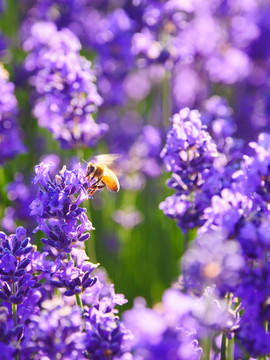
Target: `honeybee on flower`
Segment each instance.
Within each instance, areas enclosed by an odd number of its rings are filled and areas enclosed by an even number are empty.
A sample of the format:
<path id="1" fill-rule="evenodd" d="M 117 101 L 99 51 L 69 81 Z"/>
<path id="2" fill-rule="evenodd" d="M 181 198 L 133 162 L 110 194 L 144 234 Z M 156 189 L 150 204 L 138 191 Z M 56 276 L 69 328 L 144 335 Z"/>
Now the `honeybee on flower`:
<path id="1" fill-rule="evenodd" d="M 97 190 L 107 187 L 110 191 L 114 192 L 118 192 L 120 188 L 119 180 L 113 170 L 112 171 L 109 167 L 113 165 L 115 161 L 120 157 L 116 154 L 104 154 L 95 156 L 95 159 L 87 164 L 87 168 L 85 177 L 90 183 L 93 179 L 97 180 L 91 184 L 87 190 L 87 191 L 91 197 L 95 192 Z"/>

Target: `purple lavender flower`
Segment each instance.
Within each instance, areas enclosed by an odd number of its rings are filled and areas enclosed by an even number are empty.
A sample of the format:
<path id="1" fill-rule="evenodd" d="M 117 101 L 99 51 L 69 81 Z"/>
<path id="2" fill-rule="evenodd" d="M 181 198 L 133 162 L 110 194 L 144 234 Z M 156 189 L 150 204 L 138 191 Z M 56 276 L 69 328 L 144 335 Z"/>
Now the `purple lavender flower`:
<path id="1" fill-rule="evenodd" d="M 241 299 L 241 309 L 243 313 L 240 319 L 239 326 L 235 331 L 235 336 L 243 347 L 254 357 L 263 356 L 269 352 L 268 341 L 268 334 L 264 327 L 269 315 L 267 306 L 269 275 L 269 265 L 268 261 L 269 241 L 268 231 L 269 225 L 269 210 L 268 206 L 269 194 L 268 174 L 270 161 L 269 156 L 269 134 L 261 134 L 257 143 L 251 143 L 251 147 L 255 150 L 254 156 L 244 156 L 239 168 L 232 176 L 231 188 L 224 188 L 219 195 L 214 195 L 211 200 L 211 206 L 204 211 L 205 222 L 199 232 L 205 234 L 195 242 L 194 247 L 190 249 L 184 257 L 183 263 L 186 268 L 184 272 L 187 285 L 194 289 L 200 289 L 199 281 L 203 283 L 211 277 L 217 289 L 224 293 L 226 291 L 233 291 L 235 296 Z M 223 240 L 219 241 L 211 236 L 211 229 L 217 229 L 223 232 Z M 204 250 L 209 254 L 203 255 Z M 203 241 L 200 249 L 200 241 Z M 252 334 L 251 338 L 248 334 Z"/>
<path id="2" fill-rule="evenodd" d="M 28 6 L 27 16 L 24 22 L 21 30 L 21 34 L 24 39 L 26 38 L 30 27 L 36 22 L 41 21 L 39 20 L 54 22 L 57 26 L 60 29 L 64 27 L 71 27 L 75 20 L 74 14 L 76 16 L 80 10 L 86 10 L 86 7 L 83 7 L 85 1 L 55 0 L 37 0 L 31 2 Z"/>
<path id="3" fill-rule="evenodd" d="M 228 187 L 223 188 L 219 194 L 212 197 L 210 206 L 204 209 L 204 216 L 205 222 L 199 231 L 201 233 L 211 230 L 220 229 L 227 234 L 229 238 L 233 237 L 237 239 L 241 245 L 243 253 L 252 258 L 260 258 L 269 246 L 267 232 L 269 220 L 269 213 L 267 203 L 269 198 L 268 169 L 270 162 L 268 151 L 269 147 L 269 135 L 265 134 L 261 134 L 257 143 L 252 143 L 251 146 L 255 151 L 255 156 L 244 156 L 238 167 L 238 170 L 231 174 L 231 181 Z"/>
<path id="4" fill-rule="evenodd" d="M 23 40 L 27 39 L 31 31 L 31 27 L 37 22 L 42 21 L 46 21 L 55 23 L 58 29 L 69 28 L 80 40 L 83 44 L 89 48 L 91 48 L 95 42 L 95 38 L 98 31 L 99 22 L 102 17 L 103 11 L 107 8 L 106 0 L 105 2 L 97 0 L 90 3 L 83 0 L 77 0 L 73 1 L 69 0 L 37 0 L 25 6 L 23 10 L 24 13 L 26 13 L 26 17 L 20 29 L 20 33 Z"/>
<path id="5" fill-rule="evenodd" d="M 221 191 L 220 195 L 214 195 L 211 200 L 211 206 L 205 209 L 204 215 L 206 219 L 205 223 L 200 231 L 205 232 L 209 230 L 221 229 L 229 235 L 234 234 L 236 224 L 240 221 L 242 210 L 244 208 L 248 208 L 249 204 L 247 198 L 240 193 L 228 188 L 226 188 Z"/>
<path id="6" fill-rule="evenodd" d="M 171 312 L 171 308 L 167 308 L 170 302 L 169 297 L 173 296 L 175 301 L 173 294 L 167 293 L 166 301 L 166 307 L 163 312 L 146 308 L 143 299 L 136 299 L 133 309 L 129 310 L 124 313 L 124 322 L 134 335 L 133 343 L 134 356 L 142 357 L 147 360 L 168 359 L 174 358 L 178 360 L 189 359 L 199 359 L 201 352 L 197 345 L 194 330 L 184 328 L 183 324 L 179 324 L 179 319 L 191 311 L 191 301 L 186 308 L 187 303 L 177 304 L 173 301 L 175 311 Z M 179 300 L 180 295 L 176 298 Z M 184 307 L 180 308 L 182 304 Z"/>
<path id="7" fill-rule="evenodd" d="M 169 216 L 178 220 L 178 225 L 184 229 L 192 228 L 202 224 L 202 212 L 209 202 L 209 195 L 205 191 L 207 187 L 209 192 L 213 194 L 221 188 L 222 182 L 214 165 L 215 160 L 219 155 L 215 144 L 208 133 L 205 131 L 200 119 L 200 114 L 196 111 L 185 108 L 181 110 L 179 114 L 174 115 L 172 119 L 173 125 L 167 136 L 167 143 L 161 153 L 163 159 L 167 170 L 173 172 L 171 179 L 167 182 L 168 186 L 176 190 L 176 194 L 168 198 L 160 204 L 160 208 Z M 210 182 L 211 186 L 207 186 Z"/>
<path id="8" fill-rule="evenodd" d="M 38 226 L 35 231 L 41 230 L 49 237 L 42 239 L 44 244 L 54 247 L 60 251 L 70 252 L 73 245 L 78 242 L 86 241 L 90 235 L 84 232 L 93 229 L 92 225 L 86 215 L 86 209 L 79 207 L 81 202 L 89 197 L 85 189 L 86 183 L 82 169 L 68 171 L 64 167 L 56 177 L 52 181 L 49 174 L 50 164 L 42 163 L 35 168 L 36 176 L 33 183 L 38 183 L 43 187 L 39 189 L 37 197 L 30 206 L 32 215 L 36 215 L 38 220 Z"/>
<path id="9" fill-rule="evenodd" d="M 22 142 L 22 130 L 18 127 L 17 118 L 18 112 L 17 105 L 17 101 L 14 94 L 14 84 L 8 81 L 8 74 L 1 64 L 0 66 L 0 130 L 1 137 L 0 148 L 0 163 L 2 164 L 8 159 L 14 158 L 17 155 L 26 151 L 26 149 Z"/>
<path id="10" fill-rule="evenodd" d="M 78 295 L 82 293 L 87 289 L 92 288 L 97 282 L 97 277 L 91 277 L 91 273 L 98 266 L 91 263 L 83 250 L 72 250 L 77 243 L 82 243 L 88 239 L 90 234 L 85 232 L 93 229 L 92 225 L 86 215 L 86 209 L 79 207 L 80 203 L 89 197 L 85 189 L 86 181 L 84 178 L 84 174 L 81 168 L 69 171 L 64 168 L 51 180 L 49 172 L 50 164 L 42 163 L 36 167 L 36 176 L 33 182 L 41 184 L 37 198 L 31 203 L 32 214 L 37 216 L 39 226 L 34 231 L 41 230 L 47 235 L 47 238 L 41 238 L 46 248 L 54 258 L 52 248 L 56 249 L 58 254 L 54 262 L 49 262 L 45 264 L 43 269 L 47 275 L 47 279 L 52 286 L 64 289 L 64 295 L 69 296 Z M 69 254 L 68 260 L 64 258 L 67 252 Z M 72 254 L 75 258 L 75 263 L 72 259 Z"/>
<path id="11" fill-rule="evenodd" d="M 239 243 L 234 240 L 227 240 L 223 233 L 215 232 L 210 232 L 210 231 L 194 240 L 191 248 L 185 253 L 182 260 L 184 283 L 187 288 L 200 293 L 209 285 L 215 285 L 217 290 L 222 295 L 235 290 L 241 281 L 245 263 L 244 258 L 241 253 L 241 248 Z"/>
<path id="12" fill-rule="evenodd" d="M 16 228 L 16 221 L 22 222 L 28 233 L 32 232 L 36 226 L 36 222 L 30 214 L 29 205 L 34 201 L 35 197 L 38 187 L 30 179 L 30 185 L 27 177 L 26 179 L 22 173 L 15 173 L 14 177 L 14 181 L 8 183 L 6 187 L 8 200 L 10 201 L 10 206 L 5 209 L 5 214 L 1 222 L 3 230 L 9 233 L 15 232 Z M 60 160 L 58 156 L 54 154 L 50 154 L 41 157 L 41 161 L 52 164 L 51 169 L 50 167 L 51 174 L 55 174 L 58 170 Z"/>
<path id="13" fill-rule="evenodd" d="M 172 119 L 172 128 L 168 135 L 168 143 L 162 152 L 162 156 L 165 160 L 167 170 L 173 170 L 173 171 L 182 169 L 181 164 L 176 163 L 180 160 L 176 159 L 178 152 L 184 151 L 188 152 L 186 160 L 194 161 L 201 156 L 204 158 L 197 160 L 198 162 L 202 160 L 212 162 L 214 158 L 218 156 L 216 146 L 209 135 L 205 130 L 201 123 L 200 114 L 195 110 L 190 110 L 186 108 L 180 111 L 179 114 L 175 114 Z M 180 153 L 184 161 L 185 159 L 185 153 Z M 186 167 L 183 163 L 183 169 Z"/>
<path id="14" fill-rule="evenodd" d="M 22 303 L 30 288 L 36 284 L 36 281 L 30 273 L 28 273 L 26 269 L 31 261 L 28 256 L 28 255 L 33 249 L 29 242 L 30 238 L 26 238 L 26 230 L 22 227 L 18 227 L 15 234 L 13 234 L 8 237 L 4 233 L 0 233 L 1 242 L 0 249 L 0 276 L 1 284 L 0 297 L 2 300 L 17 304 Z"/>
<path id="15" fill-rule="evenodd" d="M 18 227 L 15 234 L 8 236 L 1 231 L 0 236 L 0 297 L 2 301 L 2 307 L 0 313 L 0 343 L 5 343 L 5 347 L 6 354 L 11 354 L 15 356 L 22 354 L 22 349 L 27 346 L 29 315 L 34 313 L 39 314 L 40 309 L 39 304 L 42 298 L 46 299 L 48 292 L 44 292 L 44 288 L 38 281 L 44 279 L 44 275 L 40 277 L 41 268 L 36 265 L 33 260 L 38 257 L 44 261 L 46 254 L 42 257 L 36 250 L 36 248 L 29 243 L 30 238 L 26 238 L 26 230 L 22 227 Z"/>
<path id="16" fill-rule="evenodd" d="M 88 196 L 85 187 L 84 171 L 79 167 L 75 170 L 69 171 L 64 168 L 52 180 L 49 172 L 51 165 L 42 163 L 36 167 L 36 176 L 33 181 L 40 185 L 38 197 L 31 205 L 31 209 L 37 216 L 39 224 L 37 228 L 45 231 L 48 238 L 43 240 L 48 251 L 38 252 L 35 246 L 30 245 L 25 229 L 21 227 L 17 228 L 16 233 L 7 237 L 4 233 L 0 233 L 0 296 L 2 303 L 8 307 L 6 311 L 10 319 L 3 324 L 0 309 L 0 346 L 4 347 L 7 354 L 11 356 L 19 355 L 21 359 L 28 359 L 34 357 L 48 357 L 54 359 L 82 359 L 84 355 L 96 359 L 106 359 L 110 356 L 119 358 L 129 351 L 128 342 L 130 334 L 116 315 L 115 305 L 123 305 L 126 301 L 122 294 L 115 294 L 113 285 L 92 276 L 92 273 L 98 265 L 92 264 L 83 249 L 73 247 L 75 245 L 86 240 L 90 235 L 84 231 L 91 230 L 92 226 L 85 213 L 85 209 L 78 207 Z M 89 306 L 85 322 L 82 316 L 82 307 L 74 307 L 74 299 L 69 297 L 76 294 L 76 299 L 83 292 Z M 60 288 L 60 294 L 67 295 L 61 299 L 55 299 L 54 294 L 55 287 Z M 64 259 L 66 252 L 70 253 L 68 260 Z M 61 231 L 67 236 L 61 239 Z M 81 331 L 86 327 L 86 332 Z"/>
<path id="17" fill-rule="evenodd" d="M 218 297 L 213 288 L 206 288 L 202 296 L 198 298 L 181 292 L 177 289 L 172 288 L 165 291 L 162 298 L 162 303 L 158 304 L 152 309 L 146 308 L 144 300 L 139 298 L 135 300 L 134 307 L 124 313 L 123 318 L 126 325 L 133 333 L 132 347 L 135 359 L 139 358 L 143 355 L 143 359 L 171 359 L 172 357 L 176 359 L 200 359 L 202 350 L 199 346 L 198 343 L 206 339 L 210 339 L 215 331 L 223 331 L 229 334 L 238 327 L 238 318 L 236 312 L 228 308 L 228 305 L 224 299 Z"/>
<path id="18" fill-rule="evenodd" d="M 26 297 L 25 298 L 23 303 L 18 305 L 17 310 L 18 318 L 20 319 L 20 323 L 23 324 L 27 325 L 29 323 L 30 316 L 36 314 L 34 315 L 39 315 L 40 313 L 40 304 L 45 300 L 50 298 L 53 294 L 53 288 L 50 289 L 44 282 L 43 286 L 42 287 L 39 283 L 36 287 L 30 289 Z M 43 275 L 40 270 L 39 273 L 41 273 L 41 277 L 36 275 L 36 278 L 41 278 L 37 280 L 42 279 L 44 275 Z M 34 274 L 35 269 L 31 268 L 32 269 L 28 271 Z M 25 332 L 28 332 L 28 328 L 27 326 L 25 328 Z"/>
<path id="19" fill-rule="evenodd" d="M 17 356 L 19 352 L 19 343 L 22 338 L 24 334 L 23 327 L 22 325 L 13 326 L 13 321 L 9 319 L 9 311 L 7 307 L 1 306 L 0 309 L 0 341 L 1 357 L 3 360 L 7 360 L 13 358 Z"/>
<path id="20" fill-rule="evenodd" d="M 114 306 L 121 305 L 128 303 L 123 294 L 115 293 L 114 286 L 109 280 L 105 270 L 101 268 L 98 268 L 95 273 L 98 279 L 94 287 L 86 289 L 82 295 L 83 302 L 90 306 L 94 307 L 104 314 L 109 313 L 117 314 L 118 310 Z"/>
<path id="21" fill-rule="evenodd" d="M 83 334 L 81 333 L 82 323 L 81 311 L 79 307 L 75 306 L 68 306 L 58 299 L 43 301 L 43 309 L 39 315 L 34 315 L 30 316 L 29 330 L 30 334 L 28 342 L 22 354 L 22 358 L 25 359 L 29 358 L 32 354 L 38 354 L 34 356 L 47 357 L 51 359 L 82 359 L 83 343 Z"/>
<path id="22" fill-rule="evenodd" d="M 24 46 L 25 50 L 32 51 L 25 60 L 25 67 L 34 73 L 31 79 L 31 84 L 35 87 L 36 93 L 36 99 L 33 111 L 34 115 L 38 118 L 40 126 L 48 128 L 59 142 L 63 148 L 72 148 L 80 145 L 89 147 L 94 146 L 99 138 L 105 133 L 108 127 L 104 124 L 96 124 L 92 115 L 102 102 L 94 84 L 95 77 L 93 71 L 90 69 L 91 63 L 78 54 L 81 47 L 79 41 L 74 34 L 67 29 L 57 31 L 56 27 L 51 23 L 44 23 L 40 22 L 35 24 L 32 28 L 31 37 L 25 42 Z"/>
<path id="23" fill-rule="evenodd" d="M 217 142 L 223 141 L 227 138 L 233 136 L 236 130 L 236 125 L 233 118 L 233 110 L 229 105 L 226 99 L 218 96 L 213 96 L 207 100 L 204 104 L 204 110 L 202 113 L 202 120 L 203 124 L 207 126 L 213 134 L 212 136 L 215 140 Z"/>
<path id="24" fill-rule="evenodd" d="M 185 25 L 185 19 L 182 13 L 183 10 L 187 10 L 182 5 L 172 1 L 164 2 L 164 3 L 157 1 L 147 1 L 143 10 L 142 21 L 142 27 L 139 32 L 134 34 L 132 44 L 132 49 L 134 53 L 146 59 L 148 63 L 155 62 L 159 62 L 165 64 L 165 67 L 170 62 L 174 63 L 179 57 L 184 48 L 184 41 L 179 47 L 179 42 L 178 37 Z"/>
<path id="25" fill-rule="evenodd" d="M 230 338 L 235 330 L 236 331 L 239 327 L 239 308 L 235 309 L 232 298 L 232 304 L 227 302 L 229 301 L 219 296 L 216 291 L 214 286 L 212 287 L 206 287 L 201 297 L 197 298 L 191 297 L 193 299 L 192 314 L 192 318 L 187 318 L 188 324 L 193 318 L 196 322 L 195 325 L 198 335 L 199 339 L 207 339 L 213 336 L 213 331 L 221 332 L 221 331 L 228 335 Z"/>
<path id="26" fill-rule="evenodd" d="M 240 320 L 240 326 L 236 333 L 236 338 L 240 343 L 253 357 L 264 356 L 269 353 L 269 334 L 265 329 L 265 322 L 267 322 L 269 317 L 269 304 L 268 306 L 269 289 L 268 285 L 270 280 L 269 273 L 269 264 L 266 264 L 262 269 L 261 265 L 259 268 L 249 268 L 244 275 L 243 279 L 236 292 L 235 295 L 241 297 L 241 308 L 244 310 Z"/>
<path id="27" fill-rule="evenodd" d="M 97 277 L 91 277 L 91 272 L 98 266 L 92 264 L 89 262 L 84 264 L 83 270 L 78 263 L 75 268 L 74 263 L 71 259 L 69 262 L 63 261 L 59 258 L 57 258 L 54 265 L 49 269 L 52 280 L 49 281 L 52 285 L 58 288 L 66 288 L 64 295 L 69 296 L 80 294 L 85 291 L 85 289 L 89 288 L 95 285 L 97 281 Z"/>
<path id="28" fill-rule="evenodd" d="M 86 331 L 85 344 L 87 352 L 88 353 L 87 358 L 94 360 L 106 360 L 111 358 L 113 359 L 122 355 L 129 350 L 129 342 L 131 337 L 131 333 L 127 330 L 125 326 L 119 319 L 119 318 L 111 313 L 104 314 L 93 307 L 89 312 L 89 317 L 86 317 Z"/>
<path id="29" fill-rule="evenodd" d="M 201 122 L 199 113 L 185 109 L 181 110 L 179 115 L 174 115 L 172 129 L 168 132 L 167 143 L 161 154 L 164 159 L 166 169 L 174 172 L 166 184 L 177 191 L 160 204 L 160 208 L 170 217 L 176 220 L 182 229 L 186 229 L 201 226 L 207 227 L 208 222 L 213 223 L 212 230 L 216 229 L 214 222 L 214 214 L 229 225 L 231 220 L 231 226 L 238 221 L 234 216 L 238 212 L 233 207 L 231 211 L 231 217 L 227 219 L 221 216 L 223 210 L 218 209 L 221 204 L 219 199 L 231 193 L 238 193 L 234 184 L 234 173 L 239 170 L 242 159 L 242 142 L 231 137 L 233 130 L 233 122 L 229 116 L 230 112 L 226 104 L 217 98 L 212 98 L 213 109 L 208 113 L 204 113 L 202 119 L 206 122 L 212 119 L 211 126 L 213 138 L 204 130 L 205 126 Z M 231 200 L 235 204 L 239 197 L 239 202 L 245 203 L 247 199 L 240 194 L 230 196 L 235 198 Z M 217 145 L 213 140 L 217 138 Z"/>
<path id="30" fill-rule="evenodd" d="M 202 143 L 202 151 L 198 142 L 201 126 L 195 126 L 198 121 L 186 128 L 184 122 L 178 121 L 169 135 L 164 152 L 165 164 L 174 173 L 169 185 L 178 191 L 162 204 L 168 215 L 176 219 L 184 229 L 187 225 L 200 226 L 199 236 L 183 258 L 184 284 L 189 291 L 202 293 L 207 285 L 214 287 L 221 297 L 231 292 L 240 300 L 242 313 L 240 320 L 227 318 L 227 322 L 217 323 L 213 321 L 223 314 L 213 316 L 216 310 L 211 308 L 211 317 L 207 310 L 207 302 L 200 300 L 201 306 L 192 309 L 192 316 L 198 322 L 196 328 L 199 335 L 205 337 L 211 328 L 222 329 L 227 333 L 234 333 L 240 344 L 253 356 L 263 356 L 269 352 L 268 344 L 268 335 L 264 328 L 268 313 L 267 305 L 269 276 L 268 256 L 269 246 L 269 173 L 270 163 L 269 150 L 270 146 L 269 135 L 264 133 L 260 135 L 257 143 L 251 143 L 250 147 L 255 151 L 253 156 L 244 155 L 241 160 L 238 152 L 229 146 L 235 141 L 231 137 L 232 128 L 226 127 L 231 120 L 226 104 L 218 102 L 218 108 L 215 104 L 209 115 L 216 121 L 224 120 L 223 126 L 218 125 L 216 134 L 213 127 L 213 136 L 219 140 L 219 158 L 208 156 L 209 146 L 207 142 Z M 200 164 L 200 158 L 205 152 L 206 156 L 204 162 Z M 188 201 L 192 202 L 193 213 L 188 206 Z M 219 120 L 217 110 L 224 112 Z M 195 216 L 197 211 L 200 215 L 199 222 Z M 189 161 L 189 145 L 191 149 L 191 161 Z M 249 334 L 254 334 L 250 342 Z M 210 303 L 214 304 L 210 295 Z"/>

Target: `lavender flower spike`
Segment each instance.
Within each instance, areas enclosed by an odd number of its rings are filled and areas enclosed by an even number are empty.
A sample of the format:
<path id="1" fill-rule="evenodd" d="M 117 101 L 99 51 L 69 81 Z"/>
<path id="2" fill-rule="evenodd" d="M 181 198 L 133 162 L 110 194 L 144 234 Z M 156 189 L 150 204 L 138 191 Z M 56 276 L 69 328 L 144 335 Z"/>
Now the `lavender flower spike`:
<path id="1" fill-rule="evenodd" d="M 101 105 L 102 100 L 97 92 L 94 73 L 91 67 L 91 63 L 79 54 L 81 46 L 79 41 L 73 33 L 68 29 L 63 29 L 59 31 L 53 23 L 42 22 L 38 22 L 33 25 L 30 38 L 24 44 L 24 49 L 32 51 L 26 59 L 25 66 L 27 70 L 32 72 L 31 84 L 35 87 L 36 95 L 37 100 L 34 105 L 33 113 L 38 119 L 40 126 L 48 128 L 55 138 L 59 141 L 62 148 L 73 148 L 79 146 L 91 147 L 95 145 L 98 140 L 107 130 L 106 124 L 99 124 L 95 123 L 92 114 L 97 110 L 97 106 Z"/>
<path id="2" fill-rule="evenodd" d="M 176 194 L 172 195 L 160 204 L 160 208 L 168 216 L 178 221 L 178 225 L 185 231 L 190 228 L 198 227 L 203 224 L 202 214 L 203 210 L 210 204 L 211 193 L 218 191 L 219 187 L 218 176 L 217 172 L 214 166 L 214 162 L 218 155 L 217 147 L 210 135 L 202 124 L 200 114 L 197 110 L 192 110 L 185 108 L 171 118 L 172 127 L 167 136 L 167 142 L 161 154 L 167 171 L 172 171 L 172 177 L 167 181 L 167 185 L 176 190 Z M 209 188 L 210 195 L 203 188 L 203 186 Z M 206 186 L 211 181 L 211 186 Z M 215 184 L 212 183 L 215 179 Z"/>
<path id="3" fill-rule="evenodd" d="M 29 355 L 22 358 L 25 360 L 30 358 L 29 353 L 35 354 L 40 358 L 71 360 L 83 359 L 82 350 L 83 352 L 83 341 L 84 335 L 80 332 L 82 324 L 81 312 L 78 306 L 67 306 L 63 301 L 54 298 L 54 299 L 43 302 L 43 309 L 40 315 L 32 315 L 30 318 L 30 322 L 29 326 L 31 335 L 24 355 Z"/>
<path id="4" fill-rule="evenodd" d="M 39 190 L 37 197 L 30 205 L 32 215 L 36 215 L 39 224 L 35 231 L 42 230 L 48 237 L 42 239 L 44 244 L 55 248 L 59 251 L 63 251 L 70 253 L 72 246 L 78 242 L 83 242 L 89 238 L 89 234 L 84 231 L 89 231 L 93 229 L 92 225 L 86 215 L 86 209 L 79 207 L 81 202 L 88 198 L 85 188 L 86 183 L 82 169 L 69 171 L 64 168 L 52 181 L 49 175 L 49 169 L 50 165 L 42 163 L 35 167 L 36 175 L 34 182 L 42 186 Z"/>

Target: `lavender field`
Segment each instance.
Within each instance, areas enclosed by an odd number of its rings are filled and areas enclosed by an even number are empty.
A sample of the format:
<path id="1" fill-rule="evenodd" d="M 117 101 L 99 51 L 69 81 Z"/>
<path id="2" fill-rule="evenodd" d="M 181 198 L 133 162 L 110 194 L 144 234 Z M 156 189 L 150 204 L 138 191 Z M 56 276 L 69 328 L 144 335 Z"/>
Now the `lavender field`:
<path id="1" fill-rule="evenodd" d="M 264 0 L 0 0 L 0 360 L 270 360 L 270 29 L 270 1 Z"/>

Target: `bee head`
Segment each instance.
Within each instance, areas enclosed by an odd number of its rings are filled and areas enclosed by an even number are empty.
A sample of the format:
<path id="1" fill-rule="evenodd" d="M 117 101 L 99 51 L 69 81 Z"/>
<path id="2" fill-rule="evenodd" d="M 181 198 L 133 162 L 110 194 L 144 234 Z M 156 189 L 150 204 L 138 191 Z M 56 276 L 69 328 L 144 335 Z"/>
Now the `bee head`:
<path id="1" fill-rule="evenodd" d="M 90 177 L 88 176 L 94 175 L 95 171 L 96 171 L 96 167 L 94 163 L 88 163 L 87 167 L 86 176 L 84 177 Z"/>

